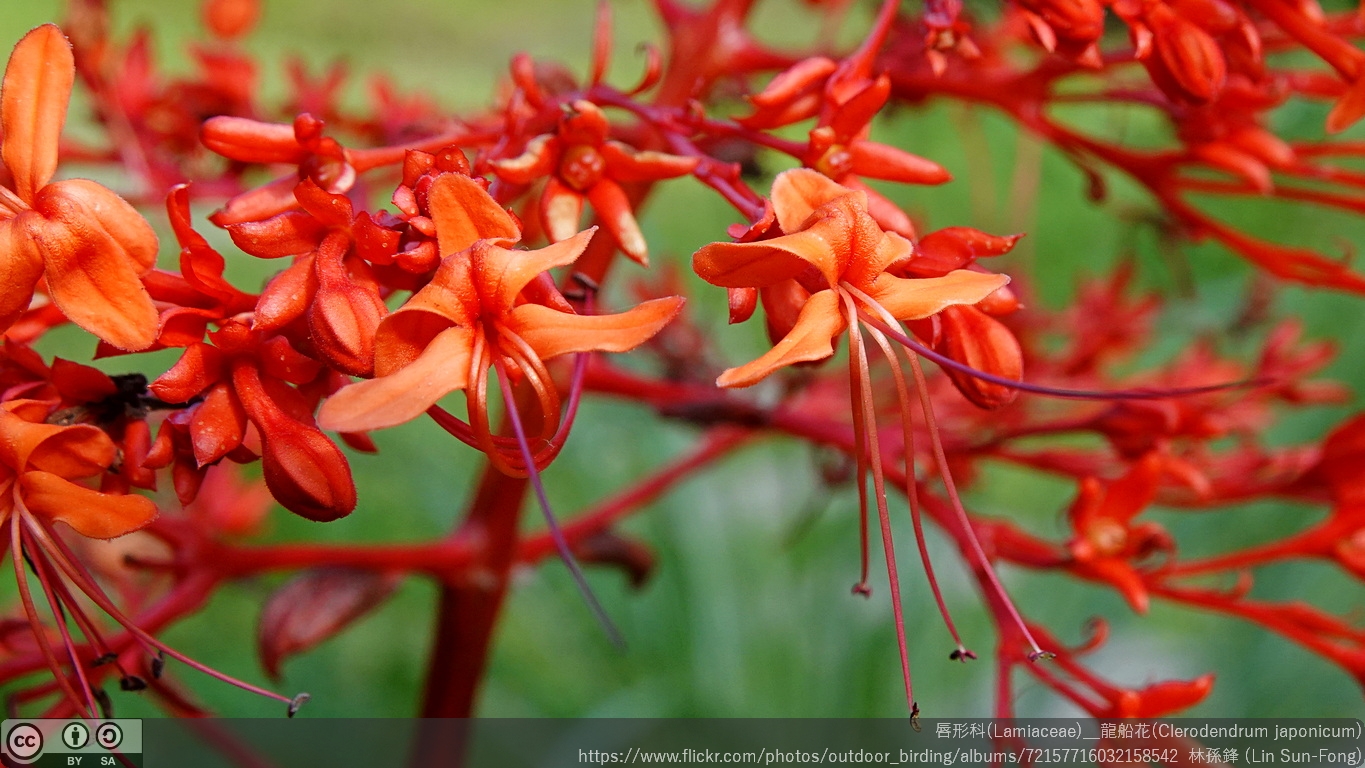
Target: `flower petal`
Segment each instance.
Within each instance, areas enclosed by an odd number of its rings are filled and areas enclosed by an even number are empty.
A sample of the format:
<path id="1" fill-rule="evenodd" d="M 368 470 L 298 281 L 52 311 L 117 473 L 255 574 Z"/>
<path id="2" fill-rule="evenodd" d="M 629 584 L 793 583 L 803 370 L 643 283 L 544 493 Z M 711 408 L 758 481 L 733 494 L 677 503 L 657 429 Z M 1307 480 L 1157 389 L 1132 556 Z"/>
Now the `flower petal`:
<path id="1" fill-rule="evenodd" d="M 750 363 L 726 370 L 717 380 L 717 385 L 725 388 L 746 387 L 755 384 L 779 368 L 795 363 L 821 360 L 834 354 L 833 340 L 847 326 L 839 305 L 839 298 L 834 290 L 825 290 L 812 295 L 803 307 L 792 330 L 766 353 Z"/>
<path id="2" fill-rule="evenodd" d="M 464 387 L 467 382 L 472 350 L 472 332 L 467 328 L 451 327 L 436 335 L 421 354 L 409 364 L 390 374 L 352 384 L 339 390 L 323 403 L 318 415 L 319 425 L 324 429 L 346 432 L 355 432 L 386 428 L 409 421 L 419 416 L 446 394 Z"/>
<path id="3" fill-rule="evenodd" d="M 91 425 L 62 426 L 31 421 L 13 412 L 24 401 L 10 401 L 0 412 L 0 462 L 19 472 L 34 468 L 72 478 L 88 477 L 100 473 L 114 462 L 117 456 L 117 447 L 105 432 Z"/>
<path id="4" fill-rule="evenodd" d="M 884 274 L 877 278 L 867 293 L 893 316 L 901 320 L 920 319 L 937 313 L 948 306 L 977 303 L 991 293 L 1009 282 L 1009 278 L 1004 275 L 963 270 L 955 270 L 942 277 L 932 278 L 906 279 Z"/>
<path id="5" fill-rule="evenodd" d="M 135 239 L 131 247 L 120 239 L 129 237 L 129 231 L 137 229 L 122 222 L 111 232 L 103 228 L 101 218 L 107 212 L 91 211 L 82 199 L 68 196 L 63 185 L 50 185 L 41 189 L 35 201 L 35 209 L 42 217 L 24 217 L 26 228 L 42 252 L 49 291 L 55 304 L 76 324 L 111 344 L 125 350 L 145 349 L 156 340 L 159 324 L 158 312 L 138 276 L 144 271 L 140 262 L 144 257 L 145 242 Z"/>
<path id="6" fill-rule="evenodd" d="M 41 251 L 19 219 L 15 217 L 0 221 L 0 333 L 7 329 L 28 309 L 33 297 L 35 287 L 44 270 Z M 36 215 L 25 211 L 21 216 L 26 218 Z"/>
<path id="7" fill-rule="evenodd" d="M 772 203 L 782 230 L 792 234 L 802 229 L 805 222 L 816 209 L 829 202 L 853 192 L 818 171 L 806 168 L 797 168 L 781 172 L 774 180 L 771 191 Z"/>
<path id="8" fill-rule="evenodd" d="M 570 353 L 592 351 L 625 352 L 643 343 L 656 334 L 680 312 L 685 300 L 675 296 L 646 301 L 625 312 L 606 315 L 580 315 L 565 313 L 538 304 L 522 304 L 509 314 L 506 324 L 509 329 L 523 338 L 543 360 Z"/>
<path id="9" fill-rule="evenodd" d="M 629 258 L 643 266 L 648 266 L 648 254 L 647 243 L 634 215 L 630 199 L 622 188 L 615 182 L 608 179 L 603 179 L 587 190 L 587 197 L 604 226 L 612 235 L 622 250 Z"/>
<path id="10" fill-rule="evenodd" d="M 45 24 L 32 30 L 16 45 L 6 68 L 0 96 L 0 134 L 3 138 L 0 153 L 14 180 L 14 191 L 26 202 L 31 203 L 38 190 L 51 179 L 58 163 L 58 144 L 74 79 L 74 60 L 70 44 L 60 29 L 52 24 Z"/>
<path id="11" fill-rule="evenodd" d="M 478 292 L 485 312 L 496 315 L 501 315 L 511 310 L 522 290 L 539 275 L 549 269 L 573 263 L 587 247 L 597 227 L 593 227 L 569 238 L 540 249 L 530 251 L 506 249 L 489 240 L 476 243 L 471 250 L 471 258 Z"/>
<path id="12" fill-rule="evenodd" d="M 480 239 L 499 239 L 508 244 L 519 239 L 521 235 L 520 229 L 511 215 L 504 209 L 472 178 L 456 173 L 443 173 L 434 180 L 428 192 L 428 205 L 431 217 L 435 223 L 441 256 L 447 256 L 462 251 Z"/>
<path id="13" fill-rule="evenodd" d="M 140 529 L 157 517 L 158 509 L 150 499 L 139 495 L 106 494 L 75 484 L 56 475 L 40 471 L 30 471 L 20 477 L 20 488 L 25 504 L 32 513 L 65 523 L 83 536 L 99 539 L 111 539 Z"/>

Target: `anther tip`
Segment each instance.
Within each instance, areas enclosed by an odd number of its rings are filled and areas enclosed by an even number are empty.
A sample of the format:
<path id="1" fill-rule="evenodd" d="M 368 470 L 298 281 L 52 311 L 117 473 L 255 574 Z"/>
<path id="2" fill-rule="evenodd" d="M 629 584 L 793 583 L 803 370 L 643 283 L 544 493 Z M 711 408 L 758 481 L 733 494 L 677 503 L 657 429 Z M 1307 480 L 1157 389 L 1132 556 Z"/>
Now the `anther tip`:
<path id="1" fill-rule="evenodd" d="M 292 718 L 296 715 L 300 708 L 311 699 L 311 695 L 305 692 L 301 692 L 290 701 L 287 711 L 287 717 Z"/>

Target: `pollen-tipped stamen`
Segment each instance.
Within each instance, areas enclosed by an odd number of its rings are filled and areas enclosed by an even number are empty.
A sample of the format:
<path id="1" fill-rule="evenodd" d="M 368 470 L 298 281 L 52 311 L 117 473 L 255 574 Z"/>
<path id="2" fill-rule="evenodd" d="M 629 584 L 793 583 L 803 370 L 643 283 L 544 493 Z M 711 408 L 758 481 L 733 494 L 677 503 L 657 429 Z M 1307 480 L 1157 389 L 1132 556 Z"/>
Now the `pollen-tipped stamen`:
<path id="1" fill-rule="evenodd" d="M 952 618 L 941 590 L 933 567 L 924 533 L 915 472 L 912 409 L 908 390 L 898 357 L 884 335 L 875 328 L 869 327 L 868 331 L 883 353 L 890 367 L 895 385 L 902 426 L 905 473 L 905 490 L 916 541 L 927 579 L 944 622 L 956 646 L 953 659 L 965 661 L 976 657 L 964 644 Z"/>
<path id="2" fill-rule="evenodd" d="M 209 667 L 178 651 L 143 630 L 125 614 L 74 560 L 66 546 L 54 533 L 48 530 L 44 521 L 31 518 L 29 528 L 40 547 L 51 556 L 60 571 L 93 603 L 140 641 L 202 673 L 245 691 L 288 704 L 292 702 L 291 698 L 248 683 Z"/>
<path id="3" fill-rule="evenodd" d="M 519 444 L 527 470 L 526 476 L 532 487 L 544 516 L 549 534 L 585 601 L 614 645 L 624 649 L 624 639 L 592 591 L 552 510 L 524 430 L 508 374 L 504 363 L 500 357 L 494 356 L 493 362 L 507 415 Z"/>
<path id="4" fill-rule="evenodd" d="M 890 592 L 907 703 L 913 714 L 919 711 L 914 698 L 898 573 L 886 494 L 879 442 L 866 349 L 862 341 L 856 308 L 851 297 L 843 292 L 839 292 L 846 314 L 850 344 L 850 356 L 856 358 L 856 381 L 852 383 L 860 390 L 861 407 L 858 416 L 862 421 L 866 443 L 858 446 L 859 450 L 866 449 L 872 472 L 875 502 L 877 506 Z"/>
<path id="5" fill-rule="evenodd" d="M 975 529 L 962 504 L 954 483 L 938 429 L 928 391 L 928 385 L 918 358 L 913 355 L 907 355 L 925 419 L 932 454 L 951 505 L 968 546 L 970 557 L 975 560 L 978 569 L 1032 650 L 1030 658 L 1035 659 L 1050 656 L 1038 644 L 1000 581 L 976 534 Z M 900 327 L 898 320 L 876 301 L 854 287 L 846 285 L 847 290 L 857 297 L 867 309 L 878 315 L 883 322 L 873 324 L 881 331 Z M 899 341 L 901 337 L 909 339 L 904 333 L 887 333 Z M 869 317 L 863 312 L 862 317 Z"/>

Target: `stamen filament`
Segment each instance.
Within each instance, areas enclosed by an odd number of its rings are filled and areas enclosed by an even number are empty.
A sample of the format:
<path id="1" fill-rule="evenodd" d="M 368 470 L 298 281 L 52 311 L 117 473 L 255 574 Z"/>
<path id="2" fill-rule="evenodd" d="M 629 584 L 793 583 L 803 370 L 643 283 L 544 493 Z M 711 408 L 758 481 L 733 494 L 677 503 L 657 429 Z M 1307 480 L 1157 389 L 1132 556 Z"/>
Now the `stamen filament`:
<path id="1" fill-rule="evenodd" d="M 549 533 L 561 558 L 570 572 L 582 596 L 614 645 L 621 649 L 625 647 L 624 639 L 588 585 L 585 577 L 551 508 L 524 430 L 509 378 L 503 360 L 495 354 L 493 364 L 504 401 L 504 406 L 519 444 L 529 479 L 543 513 Z"/>
<path id="2" fill-rule="evenodd" d="M 877 506 L 889 584 L 907 703 L 914 719 L 918 712 L 918 706 L 914 699 L 899 582 L 884 479 L 866 351 L 861 338 L 856 310 L 852 298 L 841 290 L 840 297 L 844 304 L 848 325 L 851 357 L 856 357 L 856 384 L 860 390 L 861 412 L 868 456 L 871 465 L 874 487 L 874 499 Z"/>
<path id="3" fill-rule="evenodd" d="M 12 561 L 20 598 L 25 614 L 34 634 L 36 642 L 55 681 L 69 700 L 75 702 L 81 701 L 82 697 L 71 685 L 69 680 L 48 641 L 31 594 L 24 566 L 20 512 L 17 507 L 10 514 L 10 533 Z M 18 490 L 16 485 L 12 491 L 14 498 L 18 503 Z"/>
<path id="4" fill-rule="evenodd" d="M 860 311 L 860 316 L 870 325 L 882 331 L 898 343 L 941 366 L 953 369 L 985 382 L 1024 392 L 1064 399 L 1099 400 L 1151 400 L 1193 396 L 1237 389 L 1263 386 L 1273 383 L 1273 379 L 1263 378 L 1247 379 L 1210 385 L 1172 388 L 1143 388 L 1119 390 L 1078 390 L 1050 387 L 1002 377 L 980 370 L 930 349 L 898 329 L 901 325 L 887 314 L 887 323 Z M 872 306 L 880 306 L 863 293 L 859 300 Z M 848 286 L 852 290 L 860 294 L 858 290 Z"/>
<path id="5" fill-rule="evenodd" d="M 862 413 L 862 388 L 856 385 L 860 375 L 857 363 L 857 358 L 853 351 L 850 332 L 850 353 L 848 359 L 851 403 L 855 417 L 853 421 L 855 448 L 854 454 L 859 504 L 860 577 L 853 589 L 854 593 L 867 597 L 871 597 L 871 590 L 868 584 L 870 555 L 868 495 L 867 491 L 868 457 L 865 452 L 866 439 L 863 419 L 857 416 Z"/>
<path id="6" fill-rule="evenodd" d="M 51 555 L 59 568 L 91 601 L 123 627 L 133 636 L 154 647 L 159 651 L 205 674 L 246 691 L 290 705 L 292 714 L 299 697 L 291 698 L 240 680 L 207 666 L 176 650 L 143 630 L 120 610 L 98 585 L 86 575 L 82 569 L 69 559 L 63 545 L 59 545 L 57 537 L 47 530 L 44 522 L 34 519 L 29 529 L 36 538 L 42 549 Z"/>
<path id="7" fill-rule="evenodd" d="M 1039 646 L 996 574 L 993 566 L 985 552 L 958 495 L 945 454 L 928 392 L 927 382 L 917 356 L 907 355 L 915 381 L 930 440 L 933 456 L 952 508 L 968 545 L 970 554 L 976 561 L 979 570 L 1032 650 L 1031 658 L 1051 656 Z M 899 321 L 875 300 L 850 285 L 841 284 L 891 327 L 899 327 Z M 904 334 L 888 333 L 894 338 L 909 338 Z M 884 330 L 880 323 L 874 323 L 877 328 Z"/>
<path id="8" fill-rule="evenodd" d="M 93 688 L 87 676 L 76 645 L 70 632 L 62 606 L 49 580 L 50 564 L 40 557 L 33 559 L 34 570 L 54 618 L 54 622 L 62 638 L 65 649 L 85 700 L 86 710 L 93 719 L 99 711 L 94 699 Z"/>
<path id="9" fill-rule="evenodd" d="M 924 566 L 927 579 L 945 624 L 957 647 L 955 658 L 965 661 L 976 656 L 966 648 L 952 619 L 944 597 L 939 586 L 929 553 L 924 533 L 914 466 L 914 444 L 912 412 L 908 390 L 897 356 L 884 335 L 874 328 L 868 327 L 868 331 L 883 353 L 890 366 L 896 388 L 903 433 L 903 447 L 906 479 L 905 488 L 912 524 L 920 556 Z"/>

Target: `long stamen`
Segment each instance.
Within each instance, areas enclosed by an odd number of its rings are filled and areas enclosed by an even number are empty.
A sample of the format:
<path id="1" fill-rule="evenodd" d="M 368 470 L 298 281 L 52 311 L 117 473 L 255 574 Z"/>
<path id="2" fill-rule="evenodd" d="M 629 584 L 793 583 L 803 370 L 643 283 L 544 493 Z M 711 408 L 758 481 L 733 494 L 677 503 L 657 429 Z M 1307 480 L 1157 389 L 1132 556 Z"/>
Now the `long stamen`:
<path id="1" fill-rule="evenodd" d="M 970 545 L 970 549 L 990 585 L 1032 649 L 1032 655 L 1036 658 L 1051 655 L 1039 646 L 1008 594 L 999 580 L 989 559 L 962 504 L 949 468 L 929 397 L 926 379 L 917 357 L 908 356 L 918 391 L 930 438 L 930 443 L 936 463 L 951 505 Z"/>
<path id="2" fill-rule="evenodd" d="M 54 574 L 50 573 L 51 566 L 40 557 L 34 557 L 34 570 L 54 618 L 54 622 L 63 640 L 63 644 L 85 700 L 86 710 L 92 718 L 99 710 L 95 702 L 92 685 L 86 674 L 77 646 L 71 634 L 62 605 L 53 589 L 51 581 L 60 581 Z"/>
<path id="3" fill-rule="evenodd" d="M 873 477 L 875 502 L 877 506 L 889 584 L 907 703 L 911 711 L 912 722 L 917 719 L 918 709 L 913 693 L 899 581 L 885 487 L 866 350 L 863 344 L 853 299 L 841 290 L 839 295 L 844 304 L 848 322 L 851 356 L 857 359 L 857 379 L 855 383 L 861 394 L 861 417 Z"/>
<path id="4" fill-rule="evenodd" d="M 588 585 L 586 579 L 552 510 L 524 430 L 504 362 L 499 356 L 493 355 L 493 364 L 504 401 L 504 406 L 518 441 L 527 470 L 527 476 L 533 488 L 547 524 L 547 528 L 560 556 L 569 570 L 581 594 L 614 645 L 623 649 L 625 645 L 624 639 Z"/>
<path id="5" fill-rule="evenodd" d="M 930 557 L 924 533 L 914 466 L 914 444 L 912 410 L 908 390 L 896 353 L 883 334 L 874 328 L 868 327 L 869 333 L 880 348 L 890 366 L 896 388 L 903 433 L 903 445 L 906 481 L 906 494 L 915 537 L 928 582 L 946 626 L 957 647 L 953 655 L 953 659 L 965 661 L 976 655 L 966 648 L 952 619 L 939 585 Z"/>
<path id="6" fill-rule="evenodd" d="M 859 311 L 860 315 L 868 324 L 881 330 L 898 343 L 941 366 L 953 369 L 985 382 L 1024 392 L 1065 399 L 1100 400 L 1150 400 L 1192 396 L 1267 385 L 1273 383 L 1273 379 L 1263 377 L 1203 386 L 1170 388 L 1142 388 L 1119 390 L 1078 390 L 1050 387 L 1002 377 L 980 370 L 930 349 L 898 329 L 899 323 L 888 315 L 880 319 Z M 873 307 L 879 307 L 874 300 L 849 285 L 848 288 L 858 294 L 860 301 Z"/>
<path id="7" fill-rule="evenodd" d="M 93 581 L 84 571 L 69 558 L 64 546 L 57 537 L 47 530 L 43 521 L 35 519 L 29 529 L 42 549 L 51 555 L 57 566 L 86 597 L 134 636 L 165 654 L 203 673 L 248 692 L 288 704 L 291 718 L 302 703 L 307 700 L 307 694 L 300 694 L 293 698 L 250 684 L 209 667 L 176 650 L 143 630 L 119 609 L 98 584 Z"/>
<path id="8" fill-rule="evenodd" d="M 1031 658 L 1052 657 L 1037 642 L 999 580 L 989 559 L 962 504 L 950 471 L 929 396 L 927 382 L 918 359 L 915 355 L 907 355 L 915 381 L 930 440 L 933 455 L 952 508 L 969 546 L 969 551 L 987 582 L 1032 650 Z M 899 322 L 880 304 L 857 289 L 845 284 L 846 288 L 870 309 L 881 317 L 888 326 L 899 327 Z M 904 333 L 891 335 L 907 338 Z M 890 330 L 877 323 L 879 329 Z"/>
<path id="9" fill-rule="evenodd" d="M 37 644 L 54 679 L 68 699 L 74 702 L 80 702 L 82 697 L 72 686 L 48 641 L 31 594 L 24 565 L 20 512 L 16 509 L 10 512 L 11 557 L 21 602 L 27 619 L 33 631 Z M 12 494 L 18 499 L 17 486 Z"/>
<path id="10" fill-rule="evenodd" d="M 854 450 L 859 507 L 860 577 L 852 592 L 870 598 L 871 590 L 868 584 L 870 554 L 867 479 L 869 458 L 866 451 L 866 439 L 863 419 L 859 416 L 862 412 L 862 388 L 854 384 L 860 380 L 857 356 L 853 353 L 852 340 L 853 336 L 850 331 L 850 353 L 848 358 L 851 406 L 855 417 L 853 421 L 855 452 Z"/>

